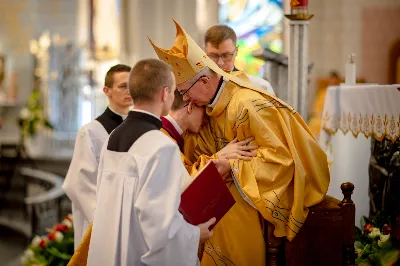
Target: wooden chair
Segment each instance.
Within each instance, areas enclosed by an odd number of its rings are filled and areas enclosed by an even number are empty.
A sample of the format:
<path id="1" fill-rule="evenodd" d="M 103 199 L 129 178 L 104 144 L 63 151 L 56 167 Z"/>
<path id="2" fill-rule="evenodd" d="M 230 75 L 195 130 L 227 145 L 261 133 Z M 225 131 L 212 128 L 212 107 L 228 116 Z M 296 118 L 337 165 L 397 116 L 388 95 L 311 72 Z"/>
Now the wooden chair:
<path id="1" fill-rule="evenodd" d="M 273 226 L 268 223 L 267 265 L 272 266 L 284 265 L 291 266 L 305 265 L 310 266 L 330 265 L 335 266 L 341 265 L 346 266 L 355 265 L 355 253 L 354 249 L 355 235 L 355 206 L 351 198 L 354 188 L 353 183 L 342 183 L 341 188 L 344 198 L 340 201 L 327 195 L 322 202 L 310 208 L 308 216 L 304 224 L 299 233 L 291 242 L 277 238 L 273 234 Z M 278 255 L 283 253 L 283 257 Z"/>

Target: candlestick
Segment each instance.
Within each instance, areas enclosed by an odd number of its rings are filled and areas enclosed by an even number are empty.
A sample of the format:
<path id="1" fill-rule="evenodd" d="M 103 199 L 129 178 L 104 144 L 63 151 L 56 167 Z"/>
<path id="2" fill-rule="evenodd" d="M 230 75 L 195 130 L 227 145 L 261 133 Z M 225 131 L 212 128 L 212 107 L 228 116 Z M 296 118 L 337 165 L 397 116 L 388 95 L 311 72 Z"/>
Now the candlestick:
<path id="1" fill-rule="evenodd" d="M 308 0 L 291 0 L 290 4 L 291 8 L 291 14 L 288 14 L 284 16 L 291 20 L 308 20 L 312 18 L 314 16 L 309 14 L 308 13 Z"/>

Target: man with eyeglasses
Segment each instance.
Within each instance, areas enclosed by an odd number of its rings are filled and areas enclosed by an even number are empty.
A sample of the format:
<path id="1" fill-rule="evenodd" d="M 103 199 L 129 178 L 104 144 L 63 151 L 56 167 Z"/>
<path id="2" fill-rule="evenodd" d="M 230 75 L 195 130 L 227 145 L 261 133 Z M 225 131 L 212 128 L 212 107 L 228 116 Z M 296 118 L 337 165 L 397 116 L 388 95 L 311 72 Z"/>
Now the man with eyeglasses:
<path id="1" fill-rule="evenodd" d="M 205 51 L 209 58 L 213 60 L 220 68 L 226 71 L 238 71 L 235 67 L 235 61 L 237 54 L 239 48 L 236 43 L 237 42 L 237 38 L 236 34 L 233 29 L 226 25 L 219 24 L 221 25 L 215 25 L 209 28 L 206 32 L 204 39 L 204 47 Z M 266 80 L 259 77 L 248 74 L 246 75 L 250 80 L 250 82 L 263 89 L 275 95 L 274 91 L 270 83 Z"/>
<path id="2" fill-rule="evenodd" d="M 321 202 L 329 187 L 329 171 L 326 155 L 315 140 L 299 114 L 284 102 L 249 82 L 245 74 L 240 71 L 228 73 L 222 70 L 205 53 L 184 30 L 175 20 L 177 33 L 173 47 L 169 49 L 160 48 L 150 40 L 151 44 L 159 58 L 172 66 L 178 89 L 183 94 L 183 100 L 192 102 L 199 106 L 206 106 L 206 112 L 210 121 L 203 125 L 199 133 L 185 135 L 184 153 L 193 163 L 201 155 L 212 156 L 236 138 L 241 141 L 251 136 L 256 138 L 249 144 L 260 146 L 255 151 L 257 155 L 249 161 L 234 159 L 229 160 L 231 171 L 225 182 L 237 202 L 214 228 L 214 234 L 205 244 L 201 266 L 209 266 L 219 264 L 230 265 L 266 266 L 267 248 L 264 237 L 264 220 L 268 221 L 268 228 L 273 228 L 273 234 L 278 237 L 285 237 L 290 241 L 295 237 L 307 217 L 309 207 Z"/>

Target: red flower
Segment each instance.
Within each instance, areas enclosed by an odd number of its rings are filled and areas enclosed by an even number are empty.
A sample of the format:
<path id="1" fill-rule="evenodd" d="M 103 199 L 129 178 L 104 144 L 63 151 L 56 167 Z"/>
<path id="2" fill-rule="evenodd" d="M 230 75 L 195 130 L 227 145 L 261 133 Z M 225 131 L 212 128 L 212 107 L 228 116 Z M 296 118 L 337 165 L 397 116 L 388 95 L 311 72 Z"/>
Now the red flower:
<path id="1" fill-rule="evenodd" d="M 72 216 L 69 215 L 64 218 L 72 222 Z"/>
<path id="2" fill-rule="evenodd" d="M 391 226 L 389 225 L 385 225 L 383 228 L 383 234 L 386 235 L 390 234 L 391 232 Z"/>
<path id="3" fill-rule="evenodd" d="M 55 239 L 55 231 L 54 231 L 48 235 L 48 239 L 51 241 L 54 241 Z"/>
<path id="4" fill-rule="evenodd" d="M 46 240 L 42 239 L 39 243 L 39 247 L 44 248 L 48 245 L 47 244 Z"/>
<path id="5" fill-rule="evenodd" d="M 365 224 L 364 227 L 364 233 L 368 233 L 372 232 L 373 225 L 372 227 L 372 225 L 368 223 L 369 224 Z"/>
<path id="6" fill-rule="evenodd" d="M 57 224 L 55 228 L 56 231 L 64 232 L 68 232 L 69 230 L 68 226 L 60 224 Z"/>

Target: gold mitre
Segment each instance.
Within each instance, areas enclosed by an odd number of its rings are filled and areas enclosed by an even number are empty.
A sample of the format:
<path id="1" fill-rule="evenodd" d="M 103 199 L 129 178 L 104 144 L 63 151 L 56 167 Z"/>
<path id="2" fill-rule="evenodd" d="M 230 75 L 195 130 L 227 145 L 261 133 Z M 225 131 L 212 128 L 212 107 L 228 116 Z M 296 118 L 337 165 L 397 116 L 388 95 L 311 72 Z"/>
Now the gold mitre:
<path id="1" fill-rule="evenodd" d="M 223 76 L 226 81 L 236 79 L 218 67 L 215 62 L 210 59 L 205 53 L 177 22 L 173 19 L 176 26 L 176 35 L 175 42 L 172 48 L 168 50 L 157 47 L 149 37 L 149 40 L 158 56 L 160 60 L 162 60 L 169 64 L 173 69 L 177 84 L 180 84 L 190 79 L 200 72 L 206 67 L 208 67 L 220 75 Z"/>

